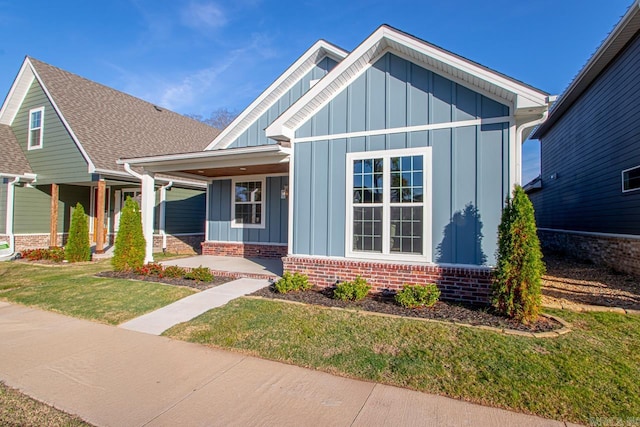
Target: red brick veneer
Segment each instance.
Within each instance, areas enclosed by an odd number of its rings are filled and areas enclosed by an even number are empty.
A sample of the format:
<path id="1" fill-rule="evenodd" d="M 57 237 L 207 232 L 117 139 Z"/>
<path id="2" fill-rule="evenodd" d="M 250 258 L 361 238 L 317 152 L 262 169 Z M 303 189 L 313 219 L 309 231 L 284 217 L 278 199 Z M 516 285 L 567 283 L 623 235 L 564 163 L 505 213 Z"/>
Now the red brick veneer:
<path id="1" fill-rule="evenodd" d="M 288 245 L 274 245 L 249 243 L 227 242 L 216 242 L 206 241 L 202 243 L 202 255 L 209 255 L 239 257 L 281 258 L 287 255 Z"/>
<path id="2" fill-rule="evenodd" d="M 492 269 L 488 267 L 468 268 L 445 267 L 434 265 L 418 265 L 351 260 L 341 260 L 322 258 L 288 256 L 283 259 L 283 271 L 296 272 L 307 275 L 312 283 L 321 287 L 333 286 L 337 281 L 350 281 L 359 275 L 372 284 L 372 292 L 401 289 L 403 284 L 418 284 L 436 283 L 442 294 L 441 299 L 479 304 L 487 304 L 490 300 L 490 294 Z"/>

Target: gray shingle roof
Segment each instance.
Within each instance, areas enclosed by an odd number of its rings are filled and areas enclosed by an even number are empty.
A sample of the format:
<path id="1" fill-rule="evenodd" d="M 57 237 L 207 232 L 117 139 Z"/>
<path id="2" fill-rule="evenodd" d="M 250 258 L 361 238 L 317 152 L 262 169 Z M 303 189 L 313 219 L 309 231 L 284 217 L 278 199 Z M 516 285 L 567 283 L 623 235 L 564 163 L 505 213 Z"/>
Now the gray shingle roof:
<path id="1" fill-rule="evenodd" d="M 5 173 L 9 174 L 22 175 L 26 173 L 32 173 L 32 170 L 23 151 L 20 146 L 10 126 L 0 124 L 0 173 Z"/>
<path id="2" fill-rule="evenodd" d="M 30 57 L 31 63 L 65 119 L 97 169 L 122 170 L 122 166 L 116 164 L 116 159 L 183 152 L 201 151 L 217 136 L 219 130 L 187 117 L 159 107 L 135 97 L 78 76 Z"/>

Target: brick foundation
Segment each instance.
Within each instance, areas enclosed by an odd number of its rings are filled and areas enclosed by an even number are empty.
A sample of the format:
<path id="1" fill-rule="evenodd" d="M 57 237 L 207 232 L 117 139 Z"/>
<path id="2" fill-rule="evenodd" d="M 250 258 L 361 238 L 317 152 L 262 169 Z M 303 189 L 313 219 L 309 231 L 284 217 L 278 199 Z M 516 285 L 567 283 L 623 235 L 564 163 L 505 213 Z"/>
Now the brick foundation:
<path id="1" fill-rule="evenodd" d="M 166 252 L 170 253 L 187 254 L 200 254 L 202 250 L 202 244 L 204 240 L 204 233 L 199 234 L 171 235 L 167 235 L 167 243 Z M 162 251 L 162 235 L 154 235 L 154 251 L 158 252 Z"/>
<path id="2" fill-rule="evenodd" d="M 202 243 L 202 255 L 209 255 L 239 257 L 278 258 L 286 257 L 288 248 L 287 245 L 276 245 L 247 243 L 225 242 L 218 242 L 206 241 Z"/>
<path id="3" fill-rule="evenodd" d="M 387 290 L 397 291 L 405 284 L 419 284 L 436 283 L 442 294 L 441 299 L 477 304 L 488 304 L 490 300 L 492 270 L 488 268 L 464 268 L 446 267 L 434 265 L 418 265 L 350 260 L 288 256 L 283 259 L 283 271 L 296 272 L 307 275 L 311 283 L 321 287 L 333 286 L 338 281 L 349 281 L 355 279 L 358 275 L 370 282 L 373 292 L 381 292 Z"/>
<path id="4" fill-rule="evenodd" d="M 640 236 L 636 238 L 618 237 L 552 230 L 537 230 L 543 251 L 553 251 L 605 265 L 615 270 L 640 276 Z"/>

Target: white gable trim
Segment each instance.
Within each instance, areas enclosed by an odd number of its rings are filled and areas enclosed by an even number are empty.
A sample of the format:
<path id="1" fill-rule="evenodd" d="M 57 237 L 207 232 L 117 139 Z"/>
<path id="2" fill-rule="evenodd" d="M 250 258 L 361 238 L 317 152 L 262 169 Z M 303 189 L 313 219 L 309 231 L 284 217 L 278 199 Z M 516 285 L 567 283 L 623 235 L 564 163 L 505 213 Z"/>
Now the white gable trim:
<path id="1" fill-rule="evenodd" d="M 547 94 L 495 72 L 464 58 L 458 56 L 387 26 L 382 26 L 368 38 L 331 71 L 328 75 L 314 86 L 278 118 L 267 127 L 266 132 L 267 136 L 276 140 L 290 140 L 294 138 L 295 131 L 313 115 L 329 102 L 383 54 L 387 52 L 398 52 L 401 56 L 453 80 L 457 82 L 464 81 L 466 85 L 491 95 L 516 108 L 510 114 L 515 115 L 518 109 L 547 109 Z"/>
<path id="2" fill-rule="evenodd" d="M 322 59 L 328 57 L 339 62 L 347 56 L 347 52 L 323 40 L 319 40 L 309 49 L 279 77 L 254 101 L 205 148 L 205 150 L 222 149 L 226 148 L 266 111 L 272 106 Z"/>
<path id="3" fill-rule="evenodd" d="M 17 114 L 32 84 L 34 79 L 37 80 L 58 116 L 71 136 L 78 149 L 88 165 L 88 173 L 94 173 L 96 168 L 92 161 L 58 107 L 55 101 L 46 87 L 46 86 L 36 71 L 28 57 L 26 57 L 24 62 L 0 111 L 0 124 L 11 125 Z"/>

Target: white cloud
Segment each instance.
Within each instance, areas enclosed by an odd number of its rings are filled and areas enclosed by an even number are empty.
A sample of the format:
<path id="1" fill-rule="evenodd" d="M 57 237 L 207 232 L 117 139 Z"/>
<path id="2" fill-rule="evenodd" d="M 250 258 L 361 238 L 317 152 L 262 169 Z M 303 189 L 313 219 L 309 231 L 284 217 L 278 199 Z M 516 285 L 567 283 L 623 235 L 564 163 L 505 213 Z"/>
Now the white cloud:
<path id="1" fill-rule="evenodd" d="M 226 15 L 220 6 L 212 2 L 191 2 L 181 12 L 181 20 L 182 24 L 193 29 L 206 31 L 223 27 L 227 24 L 227 19 Z"/>

